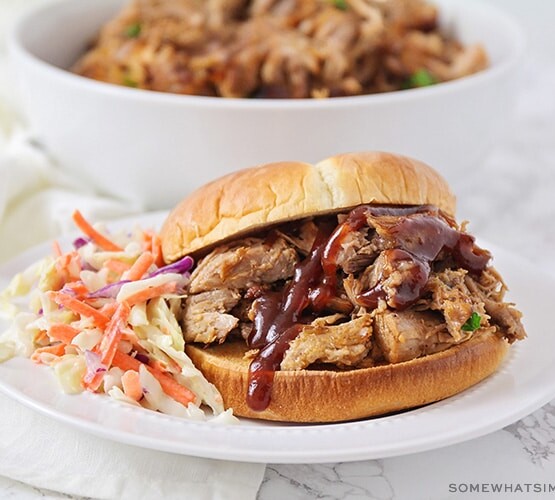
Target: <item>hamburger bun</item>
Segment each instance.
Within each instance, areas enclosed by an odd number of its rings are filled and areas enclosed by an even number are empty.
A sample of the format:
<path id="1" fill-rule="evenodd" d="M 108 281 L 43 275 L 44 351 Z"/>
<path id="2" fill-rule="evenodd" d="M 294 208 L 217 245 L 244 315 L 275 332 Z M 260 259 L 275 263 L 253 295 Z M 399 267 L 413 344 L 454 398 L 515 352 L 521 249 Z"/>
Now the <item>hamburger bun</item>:
<path id="1" fill-rule="evenodd" d="M 315 165 L 299 162 L 279 162 L 241 170 L 222 177 L 198 189 L 176 206 L 167 219 L 161 230 L 163 256 L 166 262 L 172 262 L 185 255 L 201 251 L 229 239 L 270 225 L 317 215 L 347 210 L 360 204 L 435 205 L 452 217 L 455 213 L 455 198 L 448 184 L 435 170 L 423 163 L 400 155 L 378 152 L 339 154 Z"/>
<path id="2" fill-rule="evenodd" d="M 474 336 L 468 341 L 440 352 L 400 363 L 348 370 L 319 370 L 277 371 L 274 379 L 271 402 L 267 409 L 261 412 L 253 411 L 247 404 L 248 373 L 250 360 L 244 356 L 247 348 L 243 341 L 235 341 L 205 348 L 190 344 L 186 346 L 186 351 L 195 365 L 221 393 L 226 407 L 232 407 L 235 415 L 259 419 L 293 422 L 334 422 L 352 420 L 390 413 L 431 403 L 454 395 L 474 385 L 495 372 L 501 363 L 508 349 L 508 342 L 493 332 Z"/>

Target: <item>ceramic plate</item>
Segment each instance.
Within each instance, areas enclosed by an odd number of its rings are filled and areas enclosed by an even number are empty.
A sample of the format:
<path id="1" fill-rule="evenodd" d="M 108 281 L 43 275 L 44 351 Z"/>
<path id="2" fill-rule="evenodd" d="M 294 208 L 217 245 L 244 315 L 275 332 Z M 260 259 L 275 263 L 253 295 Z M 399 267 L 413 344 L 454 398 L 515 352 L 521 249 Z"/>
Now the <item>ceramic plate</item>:
<path id="1" fill-rule="evenodd" d="M 432 449 L 468 440 L 502 428 L 537 409 L 555 397 L 555 335 L 551 313 L 555 303 L 555 280 L 526 261 L 492 245 L 481 243 L 495 255 L 495 264 L 511 288 L 509 296 L 525 314 L 524 322 L 530 338 L 513 346 L 499 371 L 488 379 L 456 396 L 415 410 L 385 417 L 347 423 L 319 425 L 291 425 L 259 422 L 243 419 L 239 425 L 231 426 L 191 422 L 123 404 L 99 394 L 64 395 L 59 388 L 50 368 L 35 365 L 29 359 L 15 358 L 0 365 L 0 390 L 28 407 L 81 430 L 112 440 L 147 448 L 189 455 L 249 462 L 298 463 L 336 462 L 388 457 Z M 50 251 L 50 245 L 45 244 L 28 251 L 0 268 L 0 286 L 4 286 L 14 274 Z M 116 226 L 138 224 L 151 227 L 161 222 L 162 214 L 157 214 L 121 221 Z"/>

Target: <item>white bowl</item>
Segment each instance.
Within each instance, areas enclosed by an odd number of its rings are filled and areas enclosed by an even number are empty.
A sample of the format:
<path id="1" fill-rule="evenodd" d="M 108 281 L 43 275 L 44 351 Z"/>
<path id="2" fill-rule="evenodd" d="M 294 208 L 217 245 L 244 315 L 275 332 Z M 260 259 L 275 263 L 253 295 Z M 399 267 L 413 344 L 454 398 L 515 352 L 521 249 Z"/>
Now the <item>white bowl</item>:
<path id="1" fill-rule="evenodd" d="M 468 169 L 477 168 L 509 117 L 524 37 L 517 24 L 498 9 L 468 0 L 438 1 L 444 26 L 452 31 L 464 43 L 483 43 L 491 59 L 491 67 L 472 76 L 430 87 L 382 94 L 321 100 L 273 100 L 231 99 L 177 95 L 133 89 L 95 81 L 75 75 L 66 70 L 79 56 L 104 22 L 114 16 L 124 2 L 120 0 L 64 0 L 32 11 L 18 23 L 10 36 L 10 49 L 20 80 L 22 95 L 29 119 L 38 137 L 65 169 L 85 179 L 101 191 L 140 202 L 148 209 L 170 207 L 194 188 L 232 170 L 265 162 L 290 159 L 313 162 L 340 152 L 363 150 L 388 150 L 409 155 L 430 163 L 453 182 Z"/>

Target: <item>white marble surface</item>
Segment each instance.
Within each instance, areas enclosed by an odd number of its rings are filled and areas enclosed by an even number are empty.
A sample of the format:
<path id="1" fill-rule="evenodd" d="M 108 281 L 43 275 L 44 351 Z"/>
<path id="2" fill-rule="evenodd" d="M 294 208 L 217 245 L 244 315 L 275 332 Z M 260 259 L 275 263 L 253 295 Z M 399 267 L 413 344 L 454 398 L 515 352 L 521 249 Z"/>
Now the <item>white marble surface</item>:
<path id="1" fill-rule="evenodd" d="M 390 499 L 394 500 L 468 498 L 553 498 L 555 493 L 533 491 L 551 483 L 555 488 L 555 400 L 533 414 L 502 430 L 475 440 L 438 450 L 402 457 L 352 463 L 317 465 L 268 465 L 258 496 L 259 500 L 336 499 Z M 522 71 L 522 90 L 518 101 L 514 123 L 481 169 L 469 164 L 468 176 L 455 187 L 459 198 L 459 214 L 471 221 L 471 230 L 480 236 L 533 260 L 545 270 L 555 275 L 555 130 L 555 59 L 545 49 L 555 41 L 550 24 L 555 13 L 554 2 L 536 0 L 532 2 L 511 1 L 505 4 L 516 12 L 530 30 L 531 56 Z M 66 495 L 40 490 L 0 477 L 0 499 L 75 498 Z M 502 483 L 522 488 L 523 493 L 460 493 L 468 483 Z M 495 3 L 504 3 L 499 0 L 489 0 Z"/>

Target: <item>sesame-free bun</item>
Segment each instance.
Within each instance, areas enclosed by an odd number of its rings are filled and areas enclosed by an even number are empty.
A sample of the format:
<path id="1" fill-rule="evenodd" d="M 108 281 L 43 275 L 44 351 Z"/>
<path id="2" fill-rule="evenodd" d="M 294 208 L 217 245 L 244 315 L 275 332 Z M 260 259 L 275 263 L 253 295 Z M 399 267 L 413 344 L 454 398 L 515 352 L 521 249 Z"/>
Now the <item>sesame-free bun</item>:
<path id="1" fill-rule="evenodd" d="M 166 262 L 172 262 L 186 254 L 201 251 L 227 239 L 277 223 L 349 209 L 361 204 L 435 205 L 452 217 L 455 211 L 455 198 L 445 180 L 432 168 L 417 160 L 394 154 L 378 152 L 362 152 L 338 155 L 322 161 L 314 165 L 301 162 L 279 162 L 241 170 L 222 177 L 198 189 L 180 203 L 170 214 L 161 231 L 163 256 Z"/>
<path id="2" fill-rule="evenodd" d="M 205 377 L 216 386 L 222 395 L 226 409 L 232 407 L 235 415 L 259 419 L 292 422 L 339 422 L 386 414 L 420 406 L 452 396 L 476 384 L 496 371 L 508 350 L 508 343 L 498 334 L 486 332 L 475 334 L 470 340 L 437 353 L 400 363 L 347 370 L 317 370 L 277 371 L 273 382 L 270 405 L 264 411 L 256 412 L 247 405 L 247 397 L 249 360 L 244 357 L 247 347 L 243 341 L 226 342 L 220 345 L 207 347 L 188 344 L 185 351 Z"/>

